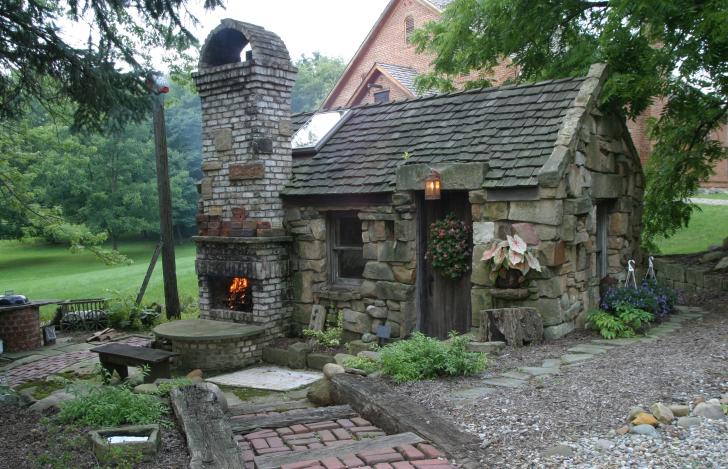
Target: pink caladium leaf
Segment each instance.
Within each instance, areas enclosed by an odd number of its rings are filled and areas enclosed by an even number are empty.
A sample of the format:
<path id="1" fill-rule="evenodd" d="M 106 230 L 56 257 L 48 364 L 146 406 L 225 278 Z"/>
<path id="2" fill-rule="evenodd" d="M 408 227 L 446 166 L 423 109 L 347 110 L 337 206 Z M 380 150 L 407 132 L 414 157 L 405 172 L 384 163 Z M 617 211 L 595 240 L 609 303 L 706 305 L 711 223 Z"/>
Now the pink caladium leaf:
<path id="1" fill-rule="evenodd" d="M 522 261 L 516 264 L 512 265 L 512 268 L 518 270 L 525 276 L 529 271 L 529 267 L 527 263 L 523 260 Z"/>
<path id="2" fill-rule="evenodd" d="M 516 265 L 520 263 L 524 260 L 523 254 L 513 250 L 509 250 L 511 251 L 508 251 L 508 261 L 511 266 L 515 268 Z"/>
<path id="3" fill-rule="evenodd" d="M 511 250 L 517 253 L 522 254 L 526 253 L 527 245 L 524 240 L 517 235 L 512 236 L 508 235 L 507 240 L 509 246 Z"/>
<path id="4" fill-rule="evenodd" d="M 499 248 L 496 252 L 493 258 L 494 267 L 499 266 L 503 263 L 506 258 L 506 250 L 502 247 L 499 246 Z"/>
<path id="5" fill-rule="evenodd" d="M 486 261 L 490 260 L 492 258 L 496 255 L 496 253 L 500 248 L 499 243 L 492 243 L 490 247 L 485 251 L 481 259 L 481 260 Z"/>
<path id="6" fill-rule="evenodd" d="M 537 258 L 533 253 L 529 251 L 530 252 L 526 252 L 525 257 L 529 267 L 534 270 L 541 272 L 542 270 L 540 263 Z"/>

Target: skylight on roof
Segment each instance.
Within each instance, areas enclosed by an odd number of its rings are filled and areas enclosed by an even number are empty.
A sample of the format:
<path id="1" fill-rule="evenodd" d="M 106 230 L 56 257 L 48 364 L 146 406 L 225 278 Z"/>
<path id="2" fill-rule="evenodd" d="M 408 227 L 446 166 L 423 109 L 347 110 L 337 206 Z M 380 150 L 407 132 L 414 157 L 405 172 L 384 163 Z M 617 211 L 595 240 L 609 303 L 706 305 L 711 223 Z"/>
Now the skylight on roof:
<path id="1" fill-rule="evenodd" d="M 293 150 L 299 150 L 300 151 L 310 149 L 314 150 L 324 143 L 326 139 L 343 120 L 350 110 L 341 110 L 339 111 L 331 111 L 316 113 L 303 125 L 299 129 L 294 135 L 291 141 Z"/>

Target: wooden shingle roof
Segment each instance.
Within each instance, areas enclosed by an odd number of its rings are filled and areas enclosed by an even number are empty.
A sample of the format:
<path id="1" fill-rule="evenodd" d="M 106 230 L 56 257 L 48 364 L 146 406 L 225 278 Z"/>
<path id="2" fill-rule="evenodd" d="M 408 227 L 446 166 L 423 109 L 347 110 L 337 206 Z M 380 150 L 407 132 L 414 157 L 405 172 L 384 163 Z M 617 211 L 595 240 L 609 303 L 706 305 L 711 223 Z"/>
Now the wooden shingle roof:
<path id="1" fill-rule="evenodd" d="M 352 108 L 348 118 L 314 156 L 294 157 L 292 177 L 284 191 L 285 196 L 305 195 L 383 193 L 394 191 L 397 167 L 404 164 L 429 164 L 479 162 L 488 163 L 484 186 L 488 188 L 536 186 L 537 174 L 552 152 L 566 113 L 573 105 L 584 78 L 567 78 L 533 84 L 473 90 L 396 102 Z M 294 117 L 294 124 L 304 119 Z"/>

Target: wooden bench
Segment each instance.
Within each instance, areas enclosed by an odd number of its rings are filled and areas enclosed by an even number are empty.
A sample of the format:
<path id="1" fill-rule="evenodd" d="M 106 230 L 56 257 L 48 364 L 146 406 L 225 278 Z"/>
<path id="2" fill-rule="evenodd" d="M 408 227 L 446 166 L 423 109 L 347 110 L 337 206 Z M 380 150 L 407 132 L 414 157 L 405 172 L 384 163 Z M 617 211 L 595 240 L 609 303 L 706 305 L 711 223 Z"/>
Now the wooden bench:
<path id="1" fill-rule="evenodd" d="M 179 354 L 174 352 L 170 352 L 162 350 L 116 343 L 112 343 L 93 348 L 90 351 L 98 353 L 101 364 L 109 373 L 117 372 L 120 378 L 125 379 L 128 375 L 128 366 L 139 366 L 148 365 L 150 368 L 150 372 L 145 378 L 145 382 L 152 382 L 158 378 L 170 378 L 170 359 Z"/>

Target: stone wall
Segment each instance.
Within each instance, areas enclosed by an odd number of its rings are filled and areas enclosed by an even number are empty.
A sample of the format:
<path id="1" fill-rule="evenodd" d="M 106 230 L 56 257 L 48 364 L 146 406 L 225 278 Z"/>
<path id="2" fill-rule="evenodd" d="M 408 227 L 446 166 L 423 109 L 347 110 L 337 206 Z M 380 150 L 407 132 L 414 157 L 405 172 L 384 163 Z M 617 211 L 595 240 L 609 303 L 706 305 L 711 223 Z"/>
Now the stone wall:
<path id="1" fill-rule="evenodd" d="M 348 206 L 326 207 L 287 205 L 286 212 L 287 232 L 294 238 L 292 254 L 293 312 L 293 323 L 298 330 L 308 325 L 312 306 L 317 303 L 325 306 L 332 320 L 339 311 L 344 315 L 345 339 L 356 339 L 365 333 L 375 333 L 377 326 L 384 324 L 391 326 L 393 338 L 403 336 L 413 331 L 416 324 L 415 294 L 416 250 L 415 242 L 416 228 L 414 202 L 409 193 L 394 193 L 390 203 L 359 204 Z M 356 210 L 361 223 L 363 247 L 363 255 L 366 261 L 361 284 L 354 286 L 332 285 L 328 266 L 327 229 L 328 213 L 336 210 Z"/>
<path id="2" fill-rule="evenodd" d="M 474 225 L 474 246 L 471 301 L 473 312 L 494 307 L 523 306 L 535 307 L 543 317 L 546 339 L 559 337 L 582 325 L 586 311 L 598 305 L 600 279 L 597 273 L 597 203 L 605 203 L 608 208 L 607 243 L 609 276 L 623 278 L 628 260 L 634 258 L 639 262 L 639 236 L 641 229 L 641 201 L 643 189 L 643 177 L 638 157 L 631 144 L 621 117 L 587 107 L 584 114 L 578 117 L 578 138 L 564 146 L 559 164 L 565 176 L 542 184 L 538 189 L 510 190 L 481 190 L 469 192 Z M 489 279 L 485 263 L 480 260 L 488 242 L 494 238 L 502 238 L 516 232 L 530 245 L 536 245 L 544 272 L 531 271 L 527 288 L 517 291 L 506 291 L 494 288 Z"/>
<path id="3" fill-rule="evenodd" d="M 728 275 L 720 271 L 715 271 L 714 264 L 700 263 L 688 263 L 684 261 L 683 256 L 662 256 L 654 259 L 655 274 L 659 281 L 680 292 L 690 294 L 711 293 L 715 293 L 719 291 L 728 291 Z M 707 252 L 704 257 L 710 254 Z M 721 259 L 719 257 L 714 260 Z"/>

